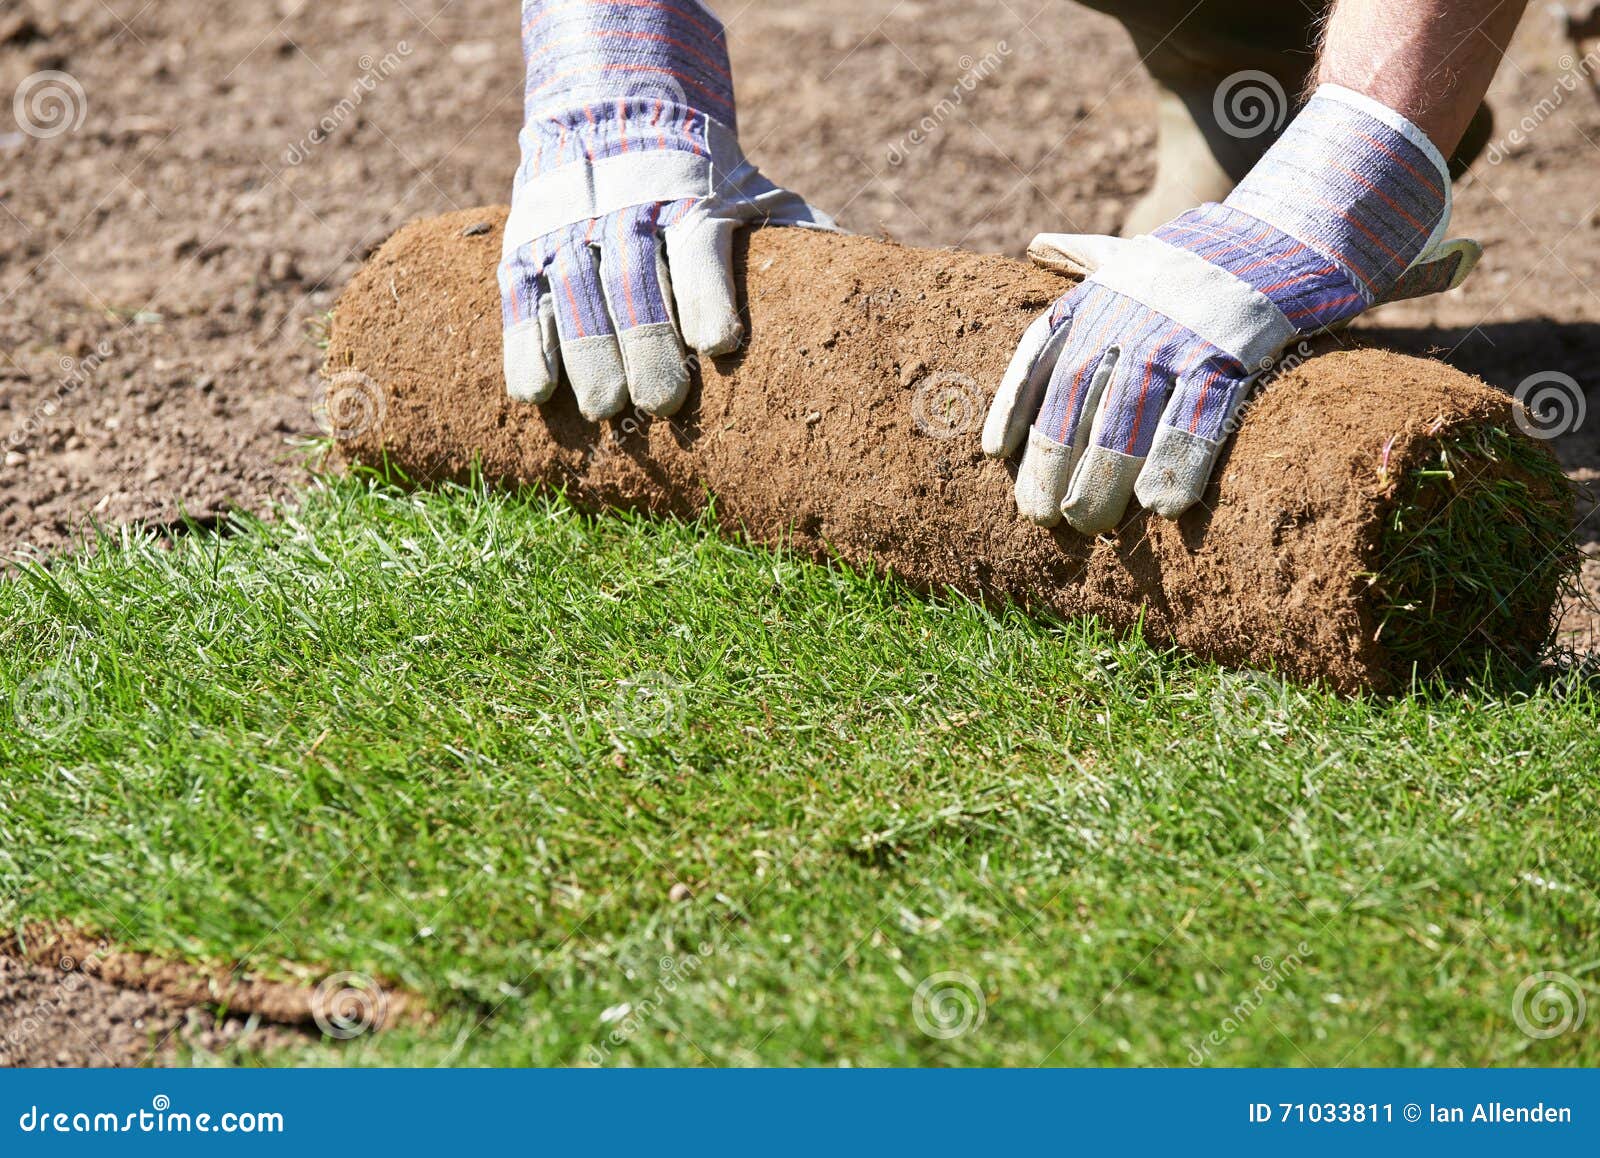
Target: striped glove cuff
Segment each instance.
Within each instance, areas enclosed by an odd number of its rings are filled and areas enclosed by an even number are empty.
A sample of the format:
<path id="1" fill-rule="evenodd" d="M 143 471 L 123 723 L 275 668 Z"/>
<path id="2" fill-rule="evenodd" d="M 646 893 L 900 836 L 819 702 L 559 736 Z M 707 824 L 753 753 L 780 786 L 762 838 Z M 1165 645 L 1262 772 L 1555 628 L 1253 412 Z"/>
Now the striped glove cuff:
<path id="1" fill-rule="evenodd" d="M 1406 118 L 1362 94 L 1334 85 L 1323 85 L 1263 158 L 1223 203 L 1204 205 L 1155 230 L 1154 236 L 1226 270 L 1270 299 L 1298 332 L 1312 332 L 1350 319 L 1390 294 L 1412 263 L 1442 238 L 1450 217 L 1450 180 L 1445 159 L 1424 133 Z"/>
<path id="2" fill-rule="evenodd" d="M 526 69 L 524 97 L 526 122 L 553 120 L 592 128 L 594 107 L 627 100 L 643 105 L 663 104 L 672 114 L 691 108 L 737 131 L 732 82 L 722 23 L 697 0 L 523 0 L 522 31 Z M 616 139 L 605 140 L 607 150 L 628 147 Z M 674 121 L 664 114 L 657 124 L 670 130 Z M 642 132 L 635 141 L 647 145 Z"/>

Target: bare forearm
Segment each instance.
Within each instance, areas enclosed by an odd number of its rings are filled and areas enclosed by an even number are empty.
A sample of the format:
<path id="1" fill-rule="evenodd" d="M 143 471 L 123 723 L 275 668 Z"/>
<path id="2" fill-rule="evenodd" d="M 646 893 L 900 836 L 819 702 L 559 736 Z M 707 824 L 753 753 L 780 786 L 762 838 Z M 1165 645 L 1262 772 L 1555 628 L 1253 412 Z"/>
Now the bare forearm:
<path id="1" fill-rule="evenodd" d="M 1417 124 L 1446 156 L 1457 146 L 1485 92 L 1525 9 L 1527 0 L 1339 0 L 1327 27 L 1316 81 L 1341 85 L 1376 99 Z"/>

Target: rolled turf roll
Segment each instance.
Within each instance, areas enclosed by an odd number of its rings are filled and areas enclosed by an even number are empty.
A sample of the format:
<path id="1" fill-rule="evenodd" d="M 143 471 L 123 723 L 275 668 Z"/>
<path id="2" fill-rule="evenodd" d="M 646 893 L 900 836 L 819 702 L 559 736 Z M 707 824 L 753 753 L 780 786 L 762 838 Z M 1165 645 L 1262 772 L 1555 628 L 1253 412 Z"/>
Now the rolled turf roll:
<path id="1" fill-rule="evenodd" d="M 1496 655 L 1522 664 L 1549 641 L 1555 602 L 1572 572 L 1572 493 L 1548 448 L 1518 431 L 1507 396 L 1440 363 L 1372 349 L 1300 350 L 1248 407 L 1202 504 L 1174 523 L 1132 512 L 1113 537 L 1092 539 L 1019 521 L 1010 498 L 1015 465 L 985 459 L 978 444 L 984 412 L 1019 337 L 1030 320 L 1068 287 L 1064 279 L 1015 260 L 785 228 L 742 233 L 735 249 L 748 332 L 743 350 L 704 366 L 686 408 L 669 421 L 631 412 L 597 426 L 582 419 L 566 386 L 544 407 L 510 401 L 502 384 L 500 311 L 495 276 L 505 209 L 484 207 L 406 225 L 369 259 L 337 301 L 324 373 L 328 421 L 345 455 L 359 463 L 394 466 L 419 484 L 481 473 L 496 485 L 561 487 L 577 505 L 693 517 L 714 500 L 722 529 L 814 555 L 885 568 L 920 591 L 952 590 L 1070 616 L 1088 614 L 1229 665 L 1266 670 L 1346 691 L 1398 689 L 1416 675 L 1472 673 Z"/>

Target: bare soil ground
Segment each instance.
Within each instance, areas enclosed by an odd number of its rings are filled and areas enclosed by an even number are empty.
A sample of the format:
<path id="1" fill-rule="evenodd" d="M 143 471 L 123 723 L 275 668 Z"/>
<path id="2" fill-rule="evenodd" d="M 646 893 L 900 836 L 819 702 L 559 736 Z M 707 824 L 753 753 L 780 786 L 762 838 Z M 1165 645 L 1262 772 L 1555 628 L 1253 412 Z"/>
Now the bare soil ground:
<path id="1" fill-rule="evenodd" d="M 0 98 L 49 82 L 67 97 L 63 122 L 39 105 L 44 132 L 0 122 L 0 551 L 58 549 L 90 523 L 204 517 L 287 493 L 303 472 L 298 444 L 318 433 L 311 412 L 320 320 L 360 261 L 405 220 L 508 198 L 520 109 L 520 63 L 514 7 L 499 0 L 168 2 L 144 0 L 13 0 L 0 10 Z M 982 6 L 951 0 L 735 0 L 717 5 L 730 29 L 746 150 L 776 179 L 801 190 L 852 229 L 914 243 L 1018 254 L 1036 230 L 1109 231 L 1152 175 L 1151 89 L 1119 27 L 1064 0 L 1007 0 Z M 1430 351 L 1506 390 L 1536 373 L 1562 372 L 1588 388 L 1600 358 L 1599 106 L 1555 23 L 1542 8 L 1530 15 L 1493 90 L 1498 162 L 1482 161 L 1458 188 L 1456 230 L 1484 240 L 1489 255 L 1465 287 L 1445 298 L 1395 307 L 1364 323 L 1407 351 Z M 1600 416 L 1555 440 L 1573 479 L 1600 482 Z M 1587 588 L 1600 592 L 1600 532 L 1582 503 L 1578 535 L 1590 555 Z M 8 963 L 0 977 L 0 1011 L 37 982 Z M 1573 644 L 1592 647 L 1597 619 L 1578 605 L 1567 616 Z M 95 1060 L 63 1030 L 57 1055 Z M 1000 62 L 968 91 L 957 86 L 991 56 Z M 926 116 L 937 122 L 919 146 L 908 135 Z"/>
<path id="2" fill-rule="evenodd" d="M 33 926 L 23 933 L 0 936 L 0 1066 L 135 1066 L 167 1063 L 201 1054 L 223 1054 L 232 1058 L 303 1044 L 327 1034 L 339 1041 L 387 1029 L 403 1021 L 426 1023 L 430 1016 L 414 994 L 356 973 L 335 973 L 315 985 L 258 977 L 239 966 L 211 967 L 128 950 L 69 926 Z"/>
<path id="3" fill-rule="evenodd" d="M 124 1067 L 162 1064 L 192 1053 L 236 1055 L 303 1039 L 302 1032 L 241 1016 L 220 1017 L 205 1008 L 172 1001 L 139 988 L 122 986 L 78 972 L 71 966 L 36 964 L 0 954 L 0 1067 Z"/>

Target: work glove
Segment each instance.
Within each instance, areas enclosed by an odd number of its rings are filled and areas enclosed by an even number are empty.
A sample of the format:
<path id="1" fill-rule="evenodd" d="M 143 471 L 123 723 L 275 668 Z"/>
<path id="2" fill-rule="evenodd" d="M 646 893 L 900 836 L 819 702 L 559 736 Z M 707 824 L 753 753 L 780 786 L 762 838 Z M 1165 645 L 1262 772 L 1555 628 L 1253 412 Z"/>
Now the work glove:
<path id="1" fill-rule="evenodd" d="M 1132 498 L 1161 517 L 1175 518 L 1200 499 L 1221 449 L 1254 382 L 1292 340 L 1343 324 L 1380 301 L 1443 291 L 1461 283 L 1482 251 L 1475 241 L 1442 241 L 1450 217 L 1450 182 L 1445 160 L 1421 130 L 1395 111 L 1343 87 L 1324 84 L 1228 199 L 1192 210 L 1134 239 L 1041 234 L 1029 249 L 1034 259 L 1055 269 L 1089 275 L 1026 330 L 987 416 L 981 443 L 986 454 L 1006 457 L 1027 439 L 1014 489 L 1019 513 L 1045 526 L 1064 519 L 1083 533 L 1106 533 L 1118 523 Z"/>
<path id="2" fill-rule="evenodd" d="M 563 369 L 584 415 L 594 421 L 620 413 L 630 401 L 649 414 L 670 415 L 681 406 L 689 390 L 690 363 L 682 341 L 706 356 L 729 352 L 742 340 L 731 269 L 732 232 L 742 224 L 788 224 L 833 229 L 832 220 L 763 177 L 740 153 L 723 27 L 697 0 L 524 0 L 522 11 L 526 80 L 521 153 L 498 273 L 504 321 L 504 368 L 508 392 L 516 399 L 542 403 L 553 394 Z"/>

